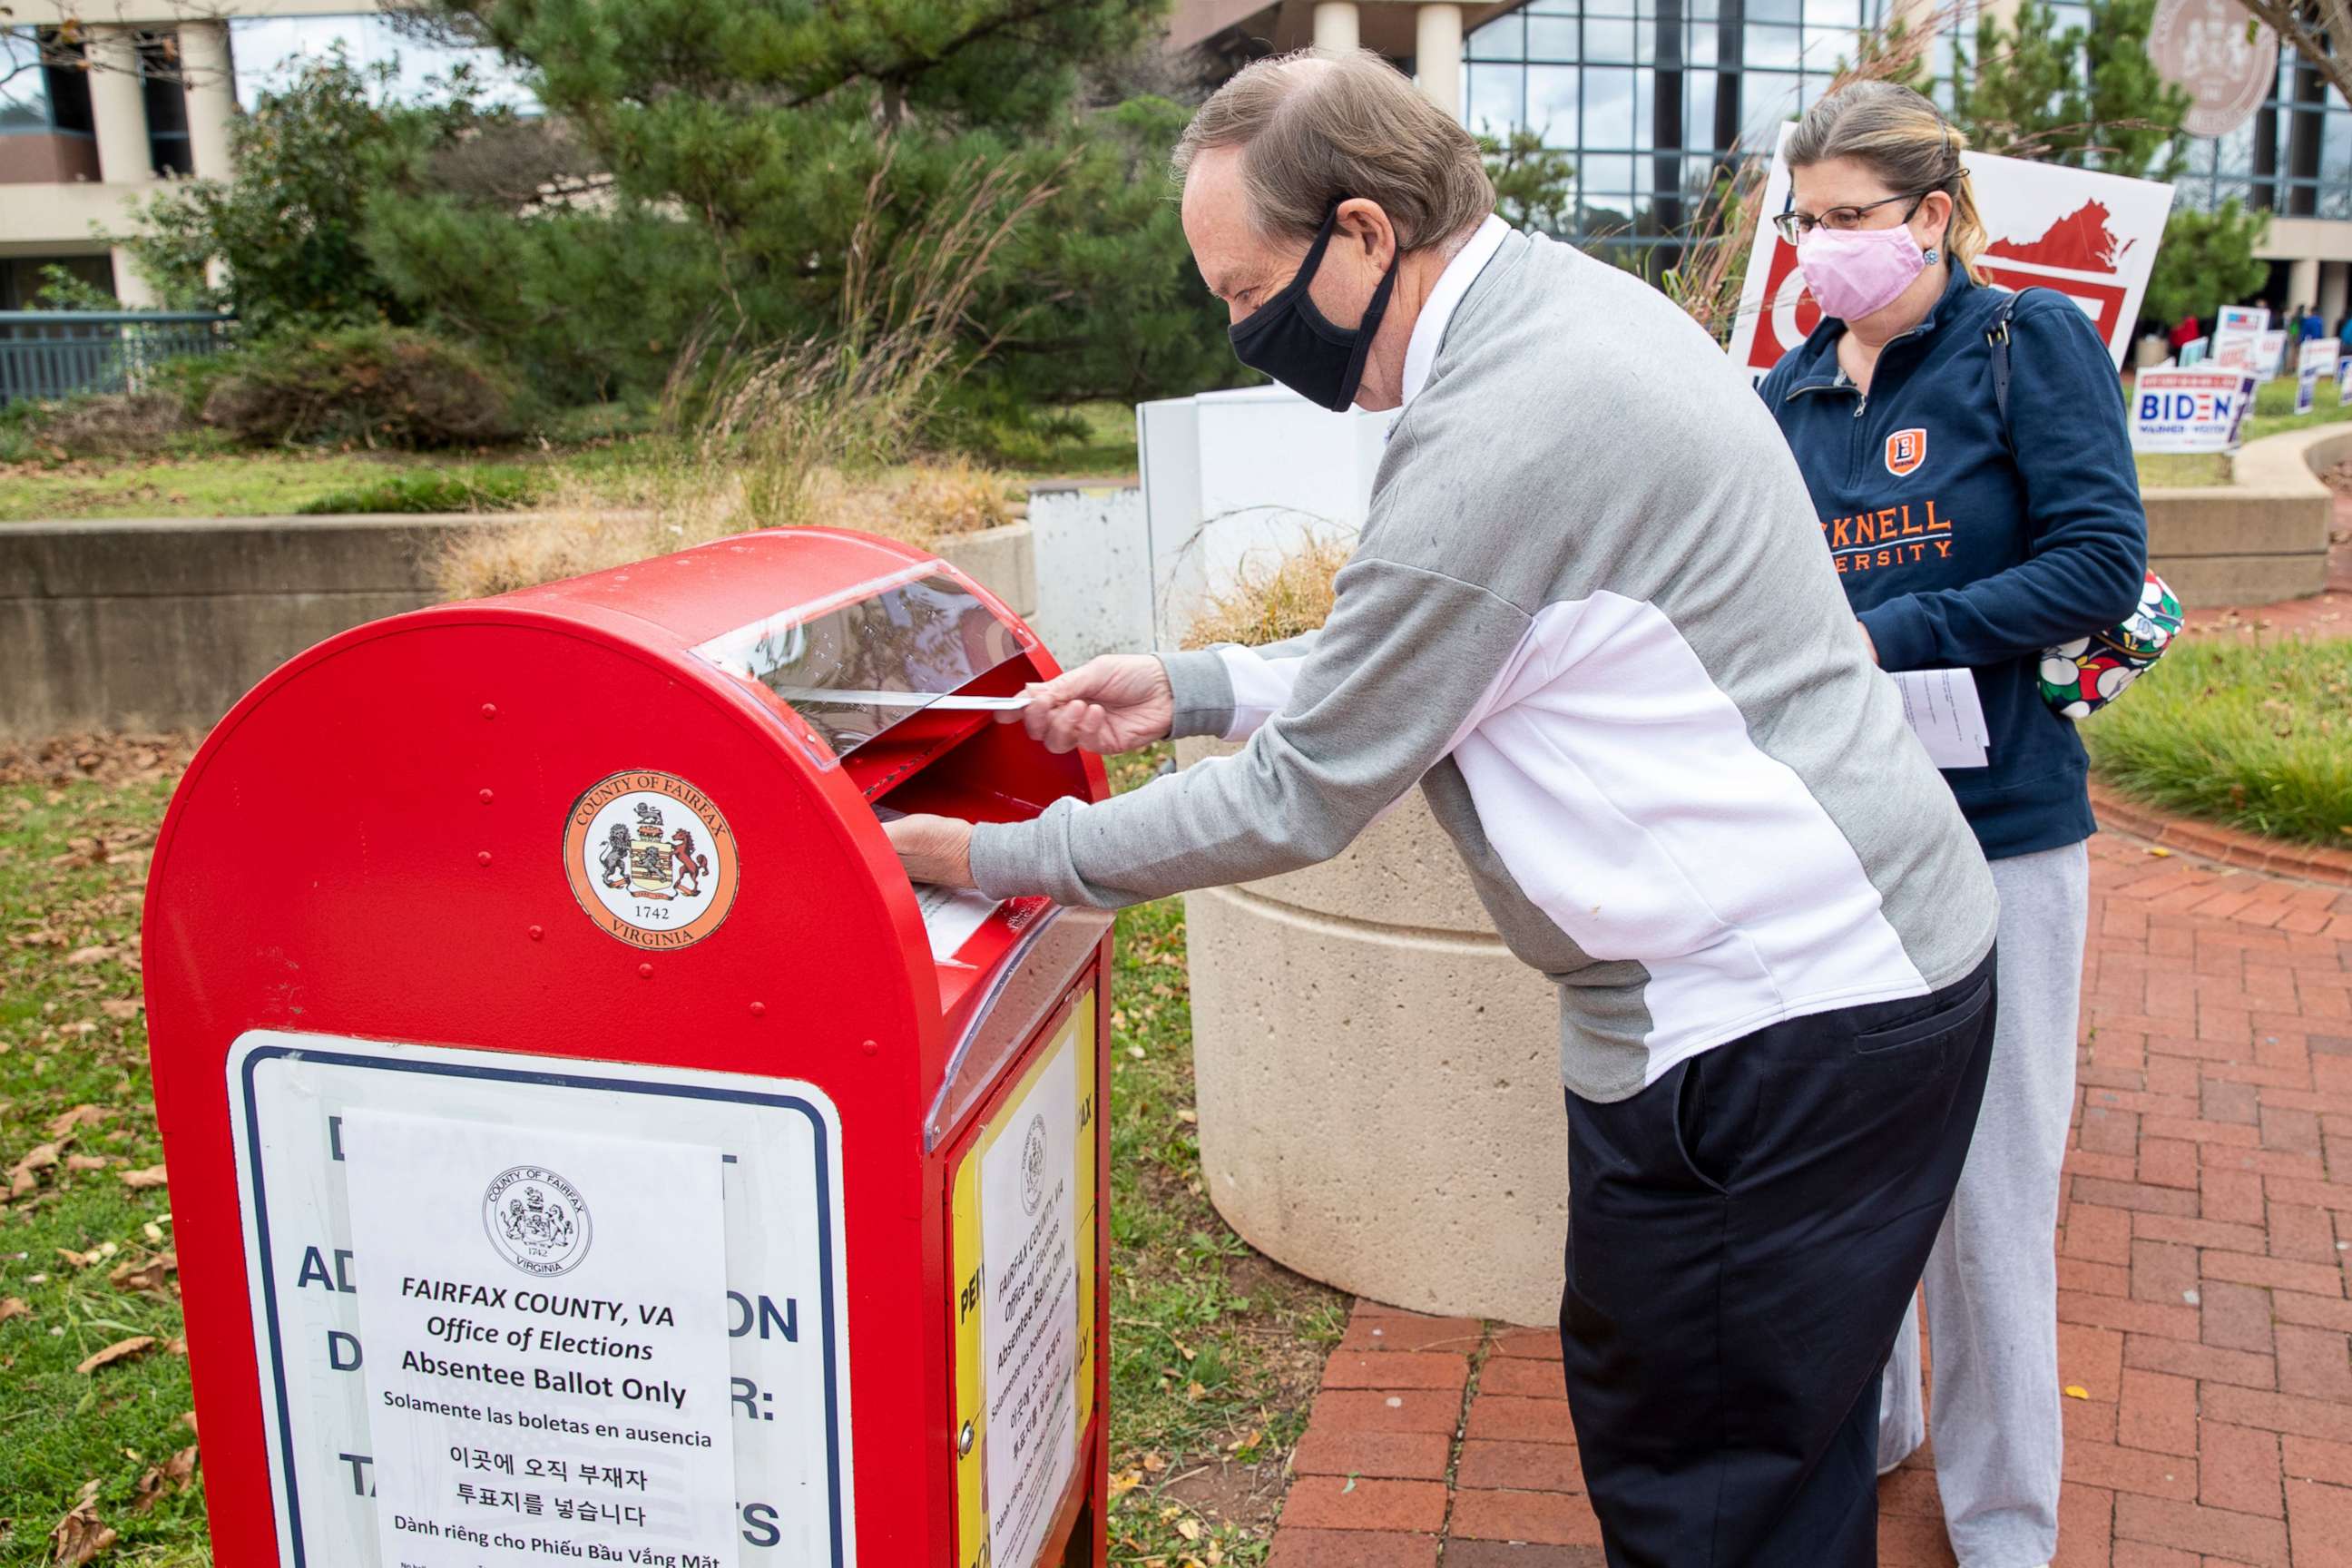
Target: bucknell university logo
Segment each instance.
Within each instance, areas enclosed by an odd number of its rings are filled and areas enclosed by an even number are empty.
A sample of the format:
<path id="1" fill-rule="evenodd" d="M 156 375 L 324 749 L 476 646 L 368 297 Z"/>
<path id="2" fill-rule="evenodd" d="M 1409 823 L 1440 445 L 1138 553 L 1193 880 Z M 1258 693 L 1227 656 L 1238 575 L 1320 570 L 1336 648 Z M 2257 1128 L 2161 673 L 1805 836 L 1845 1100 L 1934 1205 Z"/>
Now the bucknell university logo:
<path id="1" fill-rule="evenodd" d="M 1886 440 L 1885 461 L 1887 471 L 1897 477 L 1907 476 L 1917 468 L 1924 460 L 1927 436 L 1924 429 L 1916 427 L 1894 433 Z"/>

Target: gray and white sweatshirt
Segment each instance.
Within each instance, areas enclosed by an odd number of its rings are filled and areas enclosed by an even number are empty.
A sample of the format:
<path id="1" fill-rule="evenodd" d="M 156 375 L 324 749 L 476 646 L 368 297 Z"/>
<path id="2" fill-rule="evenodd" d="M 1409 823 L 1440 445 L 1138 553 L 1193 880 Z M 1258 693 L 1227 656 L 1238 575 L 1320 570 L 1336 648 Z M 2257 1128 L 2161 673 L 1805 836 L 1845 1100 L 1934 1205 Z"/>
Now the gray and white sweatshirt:
<path id="1" fill-rule="evenodd" d="M 1806 487 L 1771 417 L 1706 333 L 1642 280 L 1558 243 L 1489 229 L 1447 269 L 1415 330 L 1404 407 L 1377 473 L 1369 518 L 1323 630 L 1288 644 L 1169 656 L 1178 733 L 1248 737 L 1243 749 L 1098 805 L 1060 801 L 1033 821 L 976 828 L 971 863 L 982 890 L 1104 907 L 1267 877 L 1329 858 L 1418 783 L 1510 948 L 1560 987 L 1564 1082 L 1594 1101 L 1628 1097 L 1688 1058 L 1777 1022 L 1836 1008 L 1921 995 L 1965 976 L 1991 948 L 1997 907 L 1989 871 L 1951 795 L 1906 726 L 1897 689 L 1873 667 L 1825 551 Z"/>

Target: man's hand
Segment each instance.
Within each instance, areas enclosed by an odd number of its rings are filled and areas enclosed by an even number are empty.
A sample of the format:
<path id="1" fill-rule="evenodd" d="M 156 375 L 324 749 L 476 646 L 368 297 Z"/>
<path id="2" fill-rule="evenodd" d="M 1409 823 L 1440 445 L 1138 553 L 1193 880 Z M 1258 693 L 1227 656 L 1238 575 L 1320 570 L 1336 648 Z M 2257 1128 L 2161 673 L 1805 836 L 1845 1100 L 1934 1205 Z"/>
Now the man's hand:
<path id="1" fill-rule="evenodd" d="M 911 815 L 884 824 L 885 830 L 910 881 L 968 889 L 974 885 L 970 865 L 971 823 L 938 816 Z"/>
<path id="2" fill-rule="evenodd" d="M 1171 688 L 1160 660 L 1148 655 L 1101 655 L 1053 680 L 1027 688 L 1031 701 L 1025 710 L 1000 714 L 1000 721 L 1021 721 L 1030 736 L 1055 753 L 1082 749 L 1108 755 L 1131 751 L 1166 738 L 1172 722 L 1173 707 Z"/>

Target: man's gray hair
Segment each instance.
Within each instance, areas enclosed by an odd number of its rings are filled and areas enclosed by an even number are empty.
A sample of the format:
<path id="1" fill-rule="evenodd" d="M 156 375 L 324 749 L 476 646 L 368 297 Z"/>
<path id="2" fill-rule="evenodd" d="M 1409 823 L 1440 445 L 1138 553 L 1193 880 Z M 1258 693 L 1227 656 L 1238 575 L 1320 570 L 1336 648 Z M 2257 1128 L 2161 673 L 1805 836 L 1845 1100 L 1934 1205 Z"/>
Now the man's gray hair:
<path id="1" fill-rule="evenodd" d="M 1394 226 L 1402 251 L 1414 252 L 1458 239 L 1493 212 L 1496 196 L 1476 143 L 1462 125 L 1421 93 L 1407 78 L 1374 53 L 1360 50 L 1331 55 L 1302 51 L 1254 62 L 1220 89 L 1195 114 L 1174 150 L 1171 165 L 1180 184 L 1203 149 L 1239 146 L 1253 223 L 1263 235 L 1311 238 L 1339 200 L 1361 197 L 1377 203 Z"/>

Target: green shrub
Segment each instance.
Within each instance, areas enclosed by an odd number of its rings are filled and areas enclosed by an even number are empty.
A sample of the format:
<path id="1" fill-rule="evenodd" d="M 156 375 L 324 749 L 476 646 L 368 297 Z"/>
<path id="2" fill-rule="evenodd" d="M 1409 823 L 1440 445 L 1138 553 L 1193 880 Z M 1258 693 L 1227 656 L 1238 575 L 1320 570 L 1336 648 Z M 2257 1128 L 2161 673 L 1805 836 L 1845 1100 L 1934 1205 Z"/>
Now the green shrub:
<path id="1" fill-rule="evenodd" d="M 160 389 L 121 394 L 85 394 L 57 401 L 17 401 L 0 410 L 0 461 L 54 464 L 67 461 L 147 457 L 199 450 L 217 444 L 217 437 L 198 427 L 176 391 Z"/>
<path id="2" fill-rule="evenodd" d="M 217 374 L 202 407 L 205 420 L 251 444 L 340 443 L 414 449 L 484 443 L 510 437 L 517 429 L 516 393 L 509 382 L 468 350 L 415 331 L 377 325 L 278 334 L 244 346 Z"/>
<path id="3" fill-rule="evenodd" d="M 392 473 L 380 479 L 329 492 L 297 509 L 300 514 L 450 513 L 502 511 L 528 508 L 540 500 L 543 489 L 535 475 L 516 468 L 425 468 Z"/>
<path id="4" fill-rule="evenodd" d="M 2133 795 L 2249 831 L 2352 849 L 2352 641 L 2284 639 L 2266 646 L 2196 640 L 2180 643 L 2121 700 L 2083 723 L 2082 734 L 2099 776 Z"/>

